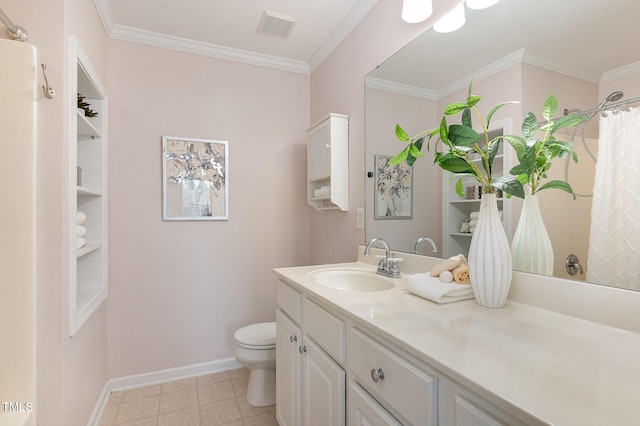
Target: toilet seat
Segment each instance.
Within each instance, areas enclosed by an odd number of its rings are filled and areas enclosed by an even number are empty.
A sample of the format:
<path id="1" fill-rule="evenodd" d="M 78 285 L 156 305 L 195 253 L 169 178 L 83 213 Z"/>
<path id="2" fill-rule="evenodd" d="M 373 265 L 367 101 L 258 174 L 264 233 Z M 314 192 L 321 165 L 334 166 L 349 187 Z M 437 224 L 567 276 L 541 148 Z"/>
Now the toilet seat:
<path id="1" fill-rule="evenodd" d="M 275 322 L 268 322 L 249 325 L 241 328 L 236 331 L 234 336 L 237 345 L 248 349 L 261 350 L 275 349 L 276 345 L 276 326 Z"/>

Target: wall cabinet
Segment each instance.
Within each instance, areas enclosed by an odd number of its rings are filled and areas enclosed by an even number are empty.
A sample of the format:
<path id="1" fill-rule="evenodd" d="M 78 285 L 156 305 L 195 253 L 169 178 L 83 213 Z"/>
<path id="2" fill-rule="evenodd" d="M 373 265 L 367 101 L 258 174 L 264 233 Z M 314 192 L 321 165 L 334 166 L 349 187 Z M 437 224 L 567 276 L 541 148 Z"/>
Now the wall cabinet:
<path id="1" fill-rule="evenodd" d="M 307 203 L 318 211 L 333 210 L 348 211 L 348 116 L 346 115 L 332 113 L 324 117 L 307 129 L 308 136 L 307 151 Z"/>
<path id="2" fill-rule="evenodd" d="M 442 254 L 446 258 L 460 254 L 468 255 L 472 234 L 460 231 L 462 222 L 470 218 L 471 213 L 480 209 L 480 199 L 471 199 L 461 198 L 454 189 L 458 179 L 451 180 L 453 175 L 443 170 L 442 235 Z M 511 161 L 511 148 L 508 143 L 500 142 L 499 150 L 493 162 L 492 176 L 496 178 L 505 175 L 512 168 Z M 511 240 L 511 201 L 504 196 L 498 198 L 498 208 L 503 214 L 503 224 L 509 240 Z M 491 139 L 502 134 L 511 134 L 511 119 L 495 120 L 492 124 L 492 129 L 489 134 Z M 478 185 L 476 180 L 466 176 L 463 180 L 463 187 Z M 479 155 L 476 163 L 483 169 Z"/>
<path id="3" fill-rule="evenodd" d="M 345 425 L 345 372 L 342 366 L 326 352 L 328 347 L 330 351 L 344 354 L 344 323 L 321 307 L 303 298 L 301 294 L 280 282 L 278 286 L 278 309 L 276 313 L 276 327 L 277 331 L 276 344 L 276 416 L 280 426 L 330 426 Z M 330 324 L 329 330 L 335 329 L 330 325 L 337 326 L 342 331 L 337 334 L 324 331 L 314 336 L 314 330 L 324 330 L 325 324 Z M 344 364 L 344 356 L 340 362 Z"/>
<path id="4" fill-rule="evenodd" d="M 107 297 L 107 120 L 107 98 L 105 90 L 88 58 L 76 38 L 71 35 L 69 43 L 69 69 L 68 118 L 70 139 L 68 146 L 68 196 L 69 320 L 69 333 L 72 337 Z M 98 114 L 94 117 L 87 117 L 77 103 L 78 93 L 85 97 L 84 102 L 88 103 L 91 110 Z"/>

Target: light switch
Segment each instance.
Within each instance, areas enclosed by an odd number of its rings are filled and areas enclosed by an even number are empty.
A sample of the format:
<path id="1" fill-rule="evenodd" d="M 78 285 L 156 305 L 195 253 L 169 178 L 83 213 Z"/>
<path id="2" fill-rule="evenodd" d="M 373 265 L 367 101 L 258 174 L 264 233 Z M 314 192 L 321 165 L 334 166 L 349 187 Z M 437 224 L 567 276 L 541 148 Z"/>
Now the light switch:
<path id="1" fill-rule="evenodd" d="M 356 228 L 362 230 L 364 230 L 365 217 L 364 216 L 364 208 L 357 208 L 357 215 Z"/>

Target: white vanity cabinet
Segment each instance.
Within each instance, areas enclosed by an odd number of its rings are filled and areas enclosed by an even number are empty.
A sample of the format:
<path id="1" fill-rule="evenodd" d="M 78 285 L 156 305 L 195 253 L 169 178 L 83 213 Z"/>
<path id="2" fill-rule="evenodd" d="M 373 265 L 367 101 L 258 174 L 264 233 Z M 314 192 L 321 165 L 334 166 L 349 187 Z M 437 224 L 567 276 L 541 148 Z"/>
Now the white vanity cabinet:
<path id="1" fill-rule="evenodd" d="M 435 376 L 411 362 L 397 349 L 388 343 L 377 339 L 357 328 L 351 328 L 349 332 L 348 362 L 350 375 L 366 392 L 374 397 L 376 401 L 370 401 L 370 408 L 374 410 L 379 409 L 378 404 L 399 420 L 401 424 L 432 426 L 437 425 L 437 380 Z M 349 408 L 349 424 L 358 424 L 361 408 L 355 409 Z M 386 420 L 381 416 L 378 424 L 396 424 L 390 420 Z"/>
<path id="2" fill-rule="evenodd" d="M 277 330 L 276 349 L 277 354 L 276 367 L 276 416 L 280 426 L 331 426 L 345 425 L 345 372 L 343 367 L 346 355 L 345 348 L 345 323 L 285 284 L 278 282 L 278 309 L 276 313 L 276 326 Z"/>
<path id="3" fill-rule="evenodd" d="M 348 116 L 346 115 L 332 113 L 327 115 L 307 129 L 308 138 L 307 153 L 307 203 L 318 211 L 333 210 L 348 211 Z M 321 193 L 316 193 L 322 189 Z"/>

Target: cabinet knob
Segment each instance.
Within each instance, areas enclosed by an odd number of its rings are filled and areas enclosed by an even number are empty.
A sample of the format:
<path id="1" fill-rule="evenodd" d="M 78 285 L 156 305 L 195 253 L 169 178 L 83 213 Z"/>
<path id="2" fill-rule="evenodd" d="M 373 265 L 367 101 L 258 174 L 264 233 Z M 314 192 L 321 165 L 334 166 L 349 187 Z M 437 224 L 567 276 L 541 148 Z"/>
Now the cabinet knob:
<path id="1" fill-rule="evenodd" d="M 304 345 L 299 347 L 299 351 L 301 354 L 307 352 L 306 346 Z"/>
<path id="2" fill-rule="evenodd" d="M 297 342 L 297 336 L 295 335 L 291 335 L 290 337 L 290 341 L 291 343 L 296 342 Z"/>
<path id="3" fill-rule="evenodd" d="M 371 370 L 371 377 L 373 381 L 377 383 L 380 380 L 384 380 L 385 376 L 383 370 L 379 368 L 379 369 L 376 370 L 375 368 Z"/>

